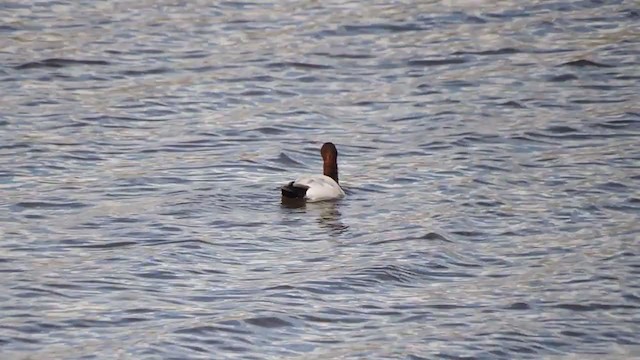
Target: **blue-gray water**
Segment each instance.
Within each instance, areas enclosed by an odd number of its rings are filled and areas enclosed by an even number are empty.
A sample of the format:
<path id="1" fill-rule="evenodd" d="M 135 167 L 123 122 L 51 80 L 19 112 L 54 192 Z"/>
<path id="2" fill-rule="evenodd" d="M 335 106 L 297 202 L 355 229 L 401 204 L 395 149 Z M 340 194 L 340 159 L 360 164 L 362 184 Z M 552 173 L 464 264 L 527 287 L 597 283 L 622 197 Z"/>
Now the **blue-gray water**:
<path id="1" fill-rule="evenodd" d="M 188 1 L 13 1 L 0 4 L 0 357 L 4 359 L 515 359 L 632 359 L 640 356 L 640 10 L 636 1 L 308 1 L 222 2 Z M 299 174 L 321 172 L 319 146 L 333 140 L 340 152 L 340 177 L 348 195 L 343 201 L 293 208 L 280 205 L 279 187 Z"/>

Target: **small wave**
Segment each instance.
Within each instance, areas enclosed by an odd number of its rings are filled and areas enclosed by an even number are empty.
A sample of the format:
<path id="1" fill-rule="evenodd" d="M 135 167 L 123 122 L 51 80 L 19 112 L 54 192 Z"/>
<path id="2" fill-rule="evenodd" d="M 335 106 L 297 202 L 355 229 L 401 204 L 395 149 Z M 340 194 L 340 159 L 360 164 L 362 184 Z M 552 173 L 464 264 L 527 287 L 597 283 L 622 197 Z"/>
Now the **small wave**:
<path id="1" fill-rule="evenodd" d="M 331 58 L 348 59 L 370 59 L 375 58 L 375 56 L 368 54 L 358 54 L 342 53 L 334 54 L 322 52 L 315 52 L 317 53 L 313 53 L 313 55 L 322 56 Z"/>
<path id="2" fill-rule="evenodd" d="M 397 25 L 395 24 L 379 23 L 381 24 L 359 25 L 347 25 L 342 27 L 343 30 L 350 35 L 359 34 L 378 34 L 382 32 L 398 33 L 403 32 L 424 30 L 424 28 L 415 24 L 401 24 Z"/>
<path id="3" fill-rule="evenodd" d="M 548 81 L 553 82 L 565 82 L 575 80 L 579 78 L 576 75 L 572 74 L 560 74 L 562 75 L 557 75 L 552 77 L 548 79 Z"/>
<path id="4" fill-rule="evenodd" d="M 475 52 L 473 51 L 457 51 L 452 54 L 454 55 L 478 55 L 483 56 L 492 55 L 515 54 L 523 52 L 522 50 L 514 48 L 507 47 L 507 48 L 494 49 L 490 50 L 480 51 Z"/>
<path id="5" fill-rule="evenodd" d="M 139 76 L 148 75 L 163 74 L 172 72 L 173 70 L 169 68 L 165 67 L 157 67 L 159 68 L 155 68 L 140 70 L 127 70 L 120 72 L 121 75 L 130 76 Z"/>
<path id="6" fill-rule="evenodd" d="M 249 324 L 265 328 L 273 328 L 288 327 L 293 325 L 289 322 L 284 320 L 278 317 L 270 316 L 263 317 L 256 317 L 243 320 Z"/>
<path id="7" fill-rule="evenodd" d="M 444 65 L 459 64 L 466 63 L 468 59 L 460 58 L 450 58 L 446 59 L 435 59 L 413 60 L 409 60 L 406 65 L 413 66 L 439 66 Z"/>
<path id="8" fill-rule="evenodd" d="M 516 101 L 508 101 L 497 105 L 507 107 L 513 108 L 522 109 L 526 108 L 526 106 Z"/>
<path id="9" fill-rule="evenodd" d="M 579 59 L 581 60 L 570 61 L 562 64 L 559 66 L 578 67 L 596 67 L 607 68 L 616 67 L 613 65 L 605 64 L 583 59 Z"/>
<path id="10" fill-rule="evenodd" d="M 77 65 L 84 65 L 101 66 L 110 65 L 110 63 L 106 61 L 102 60 L 78 60 L 74 59 L 54 58 L 44 60 L 24 63 L 16 66 L 13 68 L 20 70 L 24 69 L 43 68 L 59 68 Z"/>
<path id="11" fill-rule="evenodd" d="M 578 130 L 574 128 L 568 126 L 562 125 L 553 125 L 555 126 L 550 126 L 545 129 L 545 131 L 552 133 L 560 134 L 573 133 L 578 132 Z"/>
<path id="12" fill-rule="evenodd" d="M 274 160 L 276 162 L 284 165 L 291 166 L 300 167 L 304 167 L 304 164 L 297 161 L 290 157 L 284 153 L 281 152 L 278 157 L 278 158 Z"/>
<path id="13" fill-rule="evenodd" d="M 332 66 L 319 64 L 299 62 L 274 62 L 276 63 L 271 63 L 266 66 L 272 68 L 289 68 L 308 69 L 315 70 L 332 69 Z"/>
<path id="14" fill-rule="evenodd" d="M 19 202 L 14 205 L 17 207 L 28 209 L 75 209 L 82 208 L 90 206 L 80 202 L 56 202 L 34 201 L 28 201 L 24 202 Z"/>
<path id="15" fill-rule="evenodd" d="M 121 241 L 117 242 L 113 242 L 96 244 L 85 245 L 75 246 L 79 248 L 98 249 L 111 249 L 115 248 L 126 247 L 135 245 L 139 244 L 137 242 L 129 241 Z"/>

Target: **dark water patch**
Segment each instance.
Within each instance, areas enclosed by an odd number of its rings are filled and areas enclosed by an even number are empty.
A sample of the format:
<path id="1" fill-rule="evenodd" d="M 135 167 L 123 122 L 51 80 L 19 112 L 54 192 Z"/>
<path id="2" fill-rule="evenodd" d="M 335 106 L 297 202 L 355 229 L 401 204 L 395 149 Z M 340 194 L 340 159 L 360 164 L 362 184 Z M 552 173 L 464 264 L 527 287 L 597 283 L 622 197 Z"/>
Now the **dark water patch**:
<path id="1" fill-rule="evenodd" d="M 460 89 L 468 87 L 476 87 L 480 84 L 462 80 L 448 80 L 446 81 L 445 81 L 441 84 L 443 87 L 456 89 Z M 459 103 L 462 101 L 450 99 L 447 102 L 454 104 Z"/>
<path id="2" fill-rule="evenodd" d="M 625 9 L 621 11 L 625 16 L 627 18 L 632 19 L 636 19 L 640 18 L 640 11 L 639 11 L 635 9 Z"/>
<path id="3" fill-rule="evenodd" d="M 395 33 L 399 33 L 411 31 L 419 31 L 425 29 L 416 24 L 408 23 L 410 24 L 400 24 L 378 23 L 380 24 L 360 25 L 346 25 L 342 27 L 340 32 L 345 35 L 349 35 L 352 36 L 357 35 L 372 34 Z"/>
<path id="4" fill-rule="evenodd" d="M 79 121 L 72 121 L 68 123 L 57 124 L 52 126 L 47 129 L 50 130 L 56 130 L 70 128 L 80 128 L 84 127 L 89 126 L 89 124 L 85 122 Z"/>
<path id="5" fill-rule="evenodd" d="M 44 282 L 42 285 L 46 287 L 57 288 L 55 289 L 75 290 L 81 290 L 85 288 L 81 285 L 70 283 L 50 283 Z"/>
<path id="6" fill-rule="evenodd" d="M 185 67 L 184 70 L 188 72 L 201 73 L 207 73 L 226 68 L 225 66 L 205 65 L 201 66 L 199 66 Z M 220 81 L 227 81 L 230 79 L 220 79 Z"/>
<path id="7" fill-rule="evenodd" d="M 485 179 L 480 178 L 476 178 L 472 180 L 474 181 L 473 182 L 478 184 L 485 185 L 495 185 L 494 183 Z"/>
<path id="8" fill-rule="evenodd" d="M 525 135 L 530 137 L 537 138 L 546 138 L 558 140 L 578 140 L 601 139 L 623 138 L 630 137 L 634 137 L 634 134 L 626 134 L 622 133 L 616 134 L 592 134 L 580 133 L 572 134 L 574 133 L 562 134 L 554 134 L 534 132 L 526 132 Z"/>
<path id="9" fill-rule="evenodd" d="M 303 83 L 311 83 L 323 81 L 322 80 L 320 77 L 314 76 L 299 76 L 301 77 L 297 77 L 293 80 L 296 82 Z M 286 93 L 292 96 L 297 96 L 298 94 L 291 92 Z"/>
<path id="10" fill-rule="evenodd" d="M 140 47 L 135 49 L 135 52 L 139 54 L 159 55 L 165 54 L 167 50 L 152 48 L 148 48 Z"/>
<path id="11" fill-rule="evenodd" d="M 33 338 L 29 338 L 17 336 L 11 336 L 9 341 L 8 339 L 6 343 L 10 344 L 14 342 L 23 343 L 33 345 L 40 344 L 41 342 L 40 340 Z"/>
<path id="12" fill-rule="evenodd" d="M 634 204 L 630 205 L 628 205 L 625 203 L 620 203 L 618 204 L 610 204 L 602 206 L 604 209 L 621 212 L 631 214 L 638 214 L 638 213 L 640 209 L 638 206 L 634 206 Z"/>
<path id="13" fill-rule="evenodd" d="M 109 220 L 109 222 L 117 224 L 119 223 L 122 224 L 129 224 L 136 223 L 140 222 L 140 220 L 136 218 L 130 217 L 132 218 L 126 217 L 110 217 Z"/>
<path id="14" fill-rule="evenodd" d="M 451 144 L 447 143 L 443 141 L 431 141 L 431 142 L 423 144 L 420 145 L 420 147 L 426 150 L 429 150 L 434 152 L 451 148 Z"/>
<path id="15" fill-rule="evenodd" d="M 571 103 L 578 104 L 608 104 L 623 103 L 627 101 L 625 98 L 614 99 L 592 98 L 590 99 L 574 99 L 570 100 Z"/>
<path id="16" fill-rule="evenodd" d="M 32 145 L 26 142 L 13 142 L 15 143 L 5 144 L 0 144 L 0 150 L 4 150 L 7 149 L 11 150 L 20 149 L 28 149 L 32 147 Z"/>
<path id="17" fill-rule="evenodd" d="M 527 108 L 524 105 L 516 101 L 506 101 L 508 102 L 499 103 L 498 105 L 500 106 L 512 108 L 521 109 Z"/>
<path id="18" fill-rule="evenodd" d="M 633 206 L 640 205 L 640 198 L 637 198 L 633 197 L 626 200 L 626 202 L 631 206 Z M 639 210 L 640 210 L 640 208 L 635 208 Z"/>
<path id="19" fill-rule="evenodd" d="M 154 270 L 156 271 L 142 272 L 136 273 L 133 275 L 143 278 L 155 279 L 166 280 L 174 280 L 179 279 L 182 277 L 177 275 L 173 272 L 161 270 Z"/>
<path id="20" fill-rule="evenodd" d="M 421 14 L 417 15 L 417 20 L 424 25 L 422 26 L 425 30 L 440 26 L 444 24 L 486 24 L 488 21 L 482 17 L 462 11 L 453 11 L 449 12 L 445 12 L 439 15 L 425 14 Z"/>
<path id="21" fill-rule="evenodd" d="M 501 12 L 483 12 L 481 16 L 485 17 L 497 19 L 503 19 L 511 21 L 515 18 L 519 18 L 530 17 L 534 15 L 521 10 L 509 9 Z"/>
<path id="22" fill-rule="evenodd" d="M 561 335 L 571 337 L 583 338 L 586 337 L 587 333 L 583 332 L 584 331 L 570 330 L 564 330 L 559 332 Z"/>
<path id="23" fill-rule="evenodd" d="M 367 280 L 372 280 L 378 283 L 392 282 L 409 284 L 414 282 L 421 275 L 416 272 L 404 266 L 392 265 L 386 265 L 384 266 L 380 266 L 364 269 L 355 273 L 357 277 Z M 352 279 L 346 281 L 352 281 Z"/>
<path id="24" fill-rule="evenodd" d="M 88 207 L 89 205 L 84 203 L 71 201 L 69 202 L 57 202 L 35 201 L 27 201 L 23 202 L 19 202 L 14 205 L 15 207 L 25 209 L 36 209 L 51 210 L 72 209 L 76 209 Z"/>
<path id="25" fill-rule="evenodd" d="M 220 7 L 230 7 L 234 9 L 249 9 L 260 5 L 260 3 L 258 2 L 242 1 L 221 1 L 219 4 Z M 249 21 L 247 20 L 240 19 L 232 21 L 234 23 L 249 23 Z"/>
<path id="26" fill-rule="evenodd" d="M 294 286 L 286 284 L 282 285 L 278 285 L 265 288 L 264 290 L 269 291 L 279 290 L 283 290 L 287 292 L 290 291 L 294 290 L 297 288 Z"/>
<path id="27" fill-rule="evenodd" d="M 64 67 L 80 65 L 99 66 L 112 65 L 108 62 L 103 60 L 82 60 L 59 58 L 50 58 L 44 60 L 24 63 L 16 66 L 13 68 L 20 70 L 26 69 L 43 68 L 60 68 Z"/>
<path id="28" fill-rule="evenodd" d="M 302 285 L 296 287 L 300 290 L 314 294 L 336 294 L 340 293 L 345 294 L 353 294 L 367 292 L 369 287 L 373 281 L 369 279 L 362 281 L 351 277 L 347 278 L 342 278 L 336 281 L 316 280 L 307 281 Z"/>
<path id="29" fill-rule="evenodd" d="M 311 111 L 305 110 L 293 110 L 289 111 L 268 111 L 264 113 L 265 116 L 282 117 L 291 117 L 313 115 L 318 115 L 322 116 L 322 115 Z"/>
<path id="30" fill-rule="evenodd" d="M 609 68 L 616 67 L 613 65 L 611 65 L 583 59 L 579 59 L 581 60 L 576 60 L 567 62 L 560 65 L 558 66 L 575 67 L 592 67 Z"/>
<path id="31" fill-rule="evenodd" d="M 467 133 L 462 133 L 455 136 L 457 139 L 451 144 L 458 146 L 466 146 L 470 144 L 493 144 L 505 142 L 501 136 L 497 135 L 489 134 Z"/>
<path id="32" fill-rule="evenodd" d="M 39 220 L 46 219 L 49 217 L 44 215 L 38 214 L 26 214 L 25 213 L 24 218 L 29 219 Z"/>
<path id="33" fill-rule="evenodd" d="M 616 182 L 612 181 L 608 182 L 596 185 L 596 189 L 597 188 L 608 191 L 609 192 L 624 192 L 628 191 L 628 186 L 624 184 Z"/>
<path id="34" fill-rule="evenodd" d="M 367 321 L 364 317 L 357 317 L 352 314 L 345 314 L 342 312 L 336 311 L 331 312 L 326 312 L 322 314 L 326 316 L 312 315 L 305 315 L 299 316 L 304 320 L 315 323 L 322 323 L 341 324 L 339 323 L 348 324 L 360 324 Z"/>
<path id="35" fill-rule="evenodd" d="M 267 89 L 263 90 L 254 89 L 252 90 L 245 91 L 237 95 L 244 97 L 260 97 L 265 96 L 270 94 L 270 90 Z"/>
<path id="36" fill-rule="evenodd" d="M 626 300 L 638 303 L 639 305 L 640 303 L 640 295 L 636 295 L 631 293 L 627 293 L 622 295 L 622 297 Z"/>
<path id="37" fill-rule="evenodd" d="M 439 66 L 444 65 L 459 64 L 466 63 L 468 60 L 464 58 L 450 58 L 446 59 L 439 59 L 409 60 L 407 63 L 408 66 L 419 66 L 423 67 L 428 66 Z"/>
<path id="38" fill-rule="evenodd" d="M 427 360 L 429 359 L 415 354 L 408 354 L 407 357 L 407 359 L 412 360 Z"/>
<path id="39" fill-rule="evenodd" d="M 434 85 L 432 84 L 427 83 L 423 83 L 417 86 L 418 89 L 429 89 L 434 87 Z"/>
<path id="40" fill-rule="evenodd" d="M 474 169 L 482 170 L 497 171 L 510 171 L 510 169 L 505 167 L 501 167 L 487 164 L 478 164 L 471 167 Z"/>
<path id="41" fill-rule="evenodd" d="M 301 62 L 275 62 L 267 65 L 267 67 L 272 68 L 292 68 L 306 70 L 320 70 L 333 69 L 333 67 L 329 65 L 318 64 Z"/>
<path id="42" fill-rule="evenodd" d="M 404 104 L 409 103 L 409 101 L 399 100 L 390 101 L 386 102 L 375 101 L 365 100 L 366 101 L 361 101 L 355 102 L 351 105 L 356 106 L 357 106 L 379 108 L 387 107 L 388 104 Z M 382 141 L 384 140 L 379 140 Z"/>
<path id="43" fill-rule="evenodd" d="M 270 316 L 266 316 L 262 317 L 256 317 L 243 320 L 249 324 L 265 328 L 269 328 L 272 329 L 274 328 L 289 327 L 293 325 L 289 322 L 284 320 L 278 317 Z"/>
<path id="44" fill-rule="evenodd" d="M 83 245 L 73 246 L 76 247 L 80 248 L 97 249 L 109 249 L 125 247 L 133 246 L 138 244 L 137 242 L 129 241 L 118 241 L 120 242 L 115 242 L 96 244 Z"/>
<path id="45" fill-rule="evenodd" d="M 179 58 L 186 59 L 199 59 L 207 57 L 211 55 L 208 52 L 200 50 L 195 50 L 191 51 L 186 51 L 179 55 Z"/>
<path id="46" fill-rule="evenodd" d="M 47 99 L 39 99 L 41 100 L 33 101 L 29 101 L 22 103 L 23 106 L 30 107 L 38 107 L 44 105 L 59 105 L 61 102 L 55 100 Z"/>
<path id="47" fill-rule="evenodd" d="M 122 323 L 120 319 L 103 320 L 87 319 L 74 319 L 72 320 L 68 320 L 63 322 L 67 327 L 83 329 L 94 328 L 101 328 L 112 327 Z"/>
<path id="48" fill-rule="evenodd" d="M 424 240 L 429 241 L 440 241 L 449 243 L 453 242 L 444 236 L 434 232 L 430 232 L 422 236 L 391 239 L 388 239 L 376 241 L 369 243 L 372 245 L 381 245 L 385 244 L 398 242 L 415 241 L 420 241 Z"/>
<path id="49" fill-rule="evenodd" d="M 598 123 L 591 125 L 594 127 L 600 127 L 608 129 L 635 129 L 640 128 L 640 120 L 626 119 L 622 119 L 618 120 L 610 120 L 602 123 Z"/>
<path id="50" fill-rule="evenodd" d="M 21 30 L 18 28 L 13 26 L 7 25 L 0 25 L 0 32 L 11 32 Z"/>
<path id="51" fill-rule="evenodd" d="M 451 234 L 458 235 L 463 237 L 478 238 L 483 238 L 487 236 L 487 234 L 479 231 L 467 230 L 455 230 L 450 232 L 453 233 Z"/>
<path id="52" fill-rule="evenodd" d="M 640 309 L 640 306 L 625 304 L 598 303 L 575 304 L 566 303 L 556 304 L 546 305 L 546 307 L 550 307 L 555 308 L 580 312 L 585 312 L 607 310 Z"/>
<path id="53" fill-rule="evenodd" d="M 472 55 L 487 56 L 496 55 L 515 54 L 523 52 L 522 50 L 514 48 L 507 47 L 505 48 L 493 49 L 481 51 L 457 51 L 452 53 L 452 55 Z"/>
<path id="54" fill-rule="evenodd" d="M 572 74 L 563 74 L 559 75 L 556 75 L 549 78 L 548 77 L 548 81 L 553 82 L 565 82 L 575 80 L 579 79 L 578 78 L 576 75 Z"/>
<path id="55" fill-rule="evenodd" d="M 481 201 L 476 201 L 475 204 L 476 205 L 484 207 L 498 207 L 503 206 L 506 204 L 504 202 L 498 201 L 489 201 L 483 200 Z"/>
<path id="56" fill-rule="evenodd" d="M 553 125 L 555 126 L 550 126 L 545 129 L 545 131 L 556 134 L 562 134 L 573 133 L 578 132 L 578 130 L 574 128 L 568 126 L 560 125 Z"/>
<path id="57" fill-rule="evenodd" d="M 427 89 L 426 84 L 422 84 L 426 86 L 418 86 L 418 90 L 415 91 L 410 94 L 415 95 L 424 95 L 441 94 L 442 92 L 438 90 L 432 89 Z M 426 104 L 417 104 L 413 106 L 420 108 L 424 107 L 428 107 L 427 106 Z"/>
<path id="58" fill-rule="evenodd" d="M 628 86 L 624 86 L 604 85 L 581 85 L 580 88 L 584 89 L 588 89 L 597 90 L 605 92 L 623 88 L 625 88 Z"/>
<path id="59" fill-rule="evenodd" d="M 271 126 L 266 126 L 264 127 L 260 127 L 252 129 L 251 131 L 255 131 L 266 135 L 280 135 L 285 134 L 288 132 L 284 130 L 277 127 Z"/>
<path id="60" fill-rule="evenodd" d="M 529 310 L 532 308 L 531 307 L 528 303 L 524 302 L 515 302 L 505 307 L 506 310 Z"/>
<path id="61" fill-rule="evenodd" d="M 624 75 L 616 75 L 614 78 L 617 80 L 629 80 L 633 81 L 640 80 L 640 76 Z"/>
<path id="62" fill-rule="evenodd" d="M 60 159 L 64 159 L 74 161 L 81 161 L 94 162 L 103 161 L 106 159 L 105 158 L 97 156 L 94 153 L 84 152 L 79 151 L 74 154 L 68 154 L 62 155 L 61 154 Z"/>
<path id="63" fill-rule="evenodd" d="M 121 75 L 134 77 L 137 76 L 152 75 L 167 74 L 173 72 L 174 70 L 170 68 L 164 67 L 155 67 L 157 68 L 153 68 L 141 70 L 125 70 L 120 72 L 119 74 Z"/>

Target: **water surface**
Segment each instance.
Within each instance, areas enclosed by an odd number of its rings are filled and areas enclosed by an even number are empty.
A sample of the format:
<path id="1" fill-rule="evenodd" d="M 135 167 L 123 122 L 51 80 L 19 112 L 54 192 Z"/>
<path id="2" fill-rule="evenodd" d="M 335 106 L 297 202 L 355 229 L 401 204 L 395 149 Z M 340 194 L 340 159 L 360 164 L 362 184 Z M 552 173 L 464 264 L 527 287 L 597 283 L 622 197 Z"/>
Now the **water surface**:
<path id="1" fill-rule="evenodd" d="M 640 13 L 634 1 L 267 1 L 261 2 L 63 1 L 9 1 L 0 6 L 0 348 L 1 358 L 132 359 L 514 359 L 567 358 L 630 359 L 640 357 L 640 225 L 640 107 Z M 279 187 L 299 174 L 321 172 L 320 144 L 331 140 L 338 146 L 341 182 L 348 195 L 344 200 L 290 208 L 280 204 Z"/>

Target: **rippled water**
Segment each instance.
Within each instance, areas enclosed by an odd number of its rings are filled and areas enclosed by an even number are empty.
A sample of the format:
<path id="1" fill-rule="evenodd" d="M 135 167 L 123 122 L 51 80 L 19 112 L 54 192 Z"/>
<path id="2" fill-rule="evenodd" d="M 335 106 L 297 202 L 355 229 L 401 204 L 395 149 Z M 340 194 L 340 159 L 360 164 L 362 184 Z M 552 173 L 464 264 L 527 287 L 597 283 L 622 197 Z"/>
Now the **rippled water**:
<path id="1" fill-rule="evenodd" d="M 0 353 L 3 359 L 96 358 L 389 359 L 640 358 L 640 106 L 640 11 L 635 1 L 280 1 L 258 2 L 150 1 L 13 1 L 0 6 Z M 326 140 L 338 144 L 341 178 L 348 195 L 343 201 L 291 207 L 280 205 L 279 187 L 299 174 L 321 172 L 320 146 Z"/>

